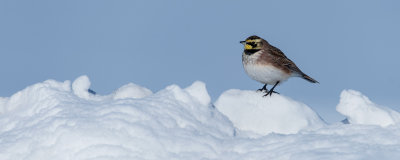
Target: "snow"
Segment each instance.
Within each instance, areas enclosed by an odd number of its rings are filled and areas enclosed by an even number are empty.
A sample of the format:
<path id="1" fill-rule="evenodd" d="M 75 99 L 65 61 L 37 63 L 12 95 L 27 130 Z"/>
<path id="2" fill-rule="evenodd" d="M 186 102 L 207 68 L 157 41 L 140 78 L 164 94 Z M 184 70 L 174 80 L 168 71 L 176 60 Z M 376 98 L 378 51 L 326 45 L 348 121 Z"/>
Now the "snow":
<path id="1" fill-rule="evenodd" d="M 397 112 L 389 108 L 375 104 L 367 97 L 361 93 L 357 91 L 351 90 L 343 90 L 340 96 L 341 98 L 339 103 L 336 108 L 338 112 L 346 116 L 349 123 L 354 124 L 362 124 L 375 125 L 379 125 L 383 127 L 390 125 L 397 124 L 400 122 L 400 113 Z"/>
<path id="2" fill-rule="evenodd" d="M 143 98 L 152 94 L 153 94 L 152 91 L 146 88 L 133 83 L 129 83 L 121 87 L 114 92 L 114 96 L 112 97 L 116 100 L 119 99 L 134 98 L 138 98 L 136 99 Z"/>
<path id="3" fill-rule="evenodd" d="M 184 89 L 174 84 L 154 93 L 146 88 L 132 83 L 125 85 L 108 95 L 87 94 L 91 82 L 87 76 L 80 76 L 72 83 L 68 81 L 61 82 L 49 80 L 29 86 L 9 97 L 0 97 L 0 160 L 43 160 L 52 159 L 67 160 L 71 159 L 78 160 L 170 159 L 305 159 L 309 160 L 326 159 L 400 159 L 400 127 L 398 123 L 398 112 L 371 102 L 367 97 L 356 91 L 346 90 L 342 92 L 337 110 L 348 118 L 349 124 L 326 124 L 309 106 L 285 96 L 275 94 L 270 97 L 262 97 L 261 93 L 233 89 L 225 92 L 213 103 L 203 82 L 197 81 Z"/>
<path id="4" fill-rule="evenodd" d="M 315 112 L 311 108 L 304 104 L 279 94 L 273 94 L 272 96 L 262 97 L 266 93 L 250 91 L 244 91 L 232 89 L 225 92 L 219 97 L 215 104 L 219 111 L 228 117 L 233 123 L 236 128 L 245 131 L 249 131 L 259 135 L 265 135 L 271 133 L 293 134 L 305 129 L 320 128 L 325 124 Z"/>
<path id="5" fill-rule="evenodd" d="M 84 75 L 79 77 L 73 82 L 72 87 L 73 91 L 75 95 L 81 98 L 88 99 L 90 97 L 90 93 L 88 91 L 91 84 L 90 80 L 89 79 L 86 75 Z"/>

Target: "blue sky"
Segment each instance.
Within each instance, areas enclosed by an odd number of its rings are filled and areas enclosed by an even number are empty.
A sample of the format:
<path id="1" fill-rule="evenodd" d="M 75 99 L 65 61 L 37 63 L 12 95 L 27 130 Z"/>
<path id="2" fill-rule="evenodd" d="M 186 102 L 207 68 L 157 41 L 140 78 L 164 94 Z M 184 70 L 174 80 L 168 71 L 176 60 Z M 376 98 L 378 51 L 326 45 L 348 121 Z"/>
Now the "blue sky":
<path id="1" fill-rule="evenodd" d="M 299 78 L 292 78 L 275 89 L 280 93 L 307 104 L 315 110 L 328 122 L 340 121 L 342 117 L 334 110 L 339 100 L 339 94 L 344 89 L 352 89 L 360 91 L 369 97 L 374 102 L 400 110 L 400 74 L 398 74 L 400 53 L 400 17 L 400 1 L 374 1 L 356 0 L 320 1 L 316 0 L 296 1 L 162 1 L 133 1 L 127 0 L 113 1 L 95 0 L 69 1 L 39 0 L 33 1 L 1 0 L 0 5 L 0 76 L 0 96 L 7 97 L 27 86 L 49 79 L 62 80 L 72 80 L 81 75 L 85 74 L 89 76 L 92 82 L 92 88 L 100 94 L 108 94 L 123 85 L 132 82 L 146 87 L 155 92 L 171 84 L 177 84 L 184 87 L 197 80 L 204 81 L 214 102 L 223 91 L 234 88 L 254 90 L 263 86 L 249 78 L 244 72 L 241 62 L 242 46 L 239 42 L 249 36 L 255 34 L 266 39 L 273 45 L 279 48 L 306 73 L 320 82 L 320 84 L 312 84 Z"/>

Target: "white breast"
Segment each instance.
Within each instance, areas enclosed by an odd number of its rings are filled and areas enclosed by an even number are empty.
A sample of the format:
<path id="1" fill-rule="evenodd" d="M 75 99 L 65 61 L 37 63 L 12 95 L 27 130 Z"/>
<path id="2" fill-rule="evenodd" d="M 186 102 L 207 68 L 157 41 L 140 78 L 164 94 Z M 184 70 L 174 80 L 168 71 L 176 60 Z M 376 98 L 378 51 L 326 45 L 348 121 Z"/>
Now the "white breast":
<path id="1" fill-rule="evenodd" d="M 282 82 L 287 80 L 290 76 L 290 75 L 271 65 L 267 65 L 249 64 L 244 64 L 244 68 L 247 74 L 253 79 L 264 84 L 275 85 L 276 82 L 278 81 Z"/>

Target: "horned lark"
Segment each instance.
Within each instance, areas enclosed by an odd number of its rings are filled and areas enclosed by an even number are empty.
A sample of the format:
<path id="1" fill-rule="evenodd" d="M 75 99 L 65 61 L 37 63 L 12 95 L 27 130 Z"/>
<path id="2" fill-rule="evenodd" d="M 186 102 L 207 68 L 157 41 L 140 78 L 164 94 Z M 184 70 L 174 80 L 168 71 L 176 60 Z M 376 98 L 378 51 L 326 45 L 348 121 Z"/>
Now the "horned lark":
<path id="1" fill-rule="evenodd" d="M 279 84 L 285 81 L 291 77 L 300 77 L 312 83 L 318 83 L 318 82 L 304 73 L 288 58 L 284 54 L 281 50 L 271 45 L 265 40 L 257 36 L 254 35 L 249 37 L 244 41 L 240 41 L 244 46 L 244 50 L 242 56 L 242 62 L 245 70 L 248 75 L 253 79 L 264 84 L 264 86 L 257 91 L 263 91 L 267 92 L 264 96 L 271 95 L 275 93 L 274 88 Z M 267 84 L 274 86 L 268 91 L 266 87 L 268 85 Z"/>

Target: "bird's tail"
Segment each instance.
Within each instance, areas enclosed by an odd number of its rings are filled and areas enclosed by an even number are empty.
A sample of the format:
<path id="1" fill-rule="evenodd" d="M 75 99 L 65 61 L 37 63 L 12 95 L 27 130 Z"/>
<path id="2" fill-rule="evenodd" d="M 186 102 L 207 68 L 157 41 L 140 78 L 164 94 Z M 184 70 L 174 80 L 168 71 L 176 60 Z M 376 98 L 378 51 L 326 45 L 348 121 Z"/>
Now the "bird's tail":
<path id="1" fill-rule="evenodd" d="M 312 83 L 319 83 L 319 82 L 305 74 L 304 75 L 303 73 L 302 78 Z"/>

